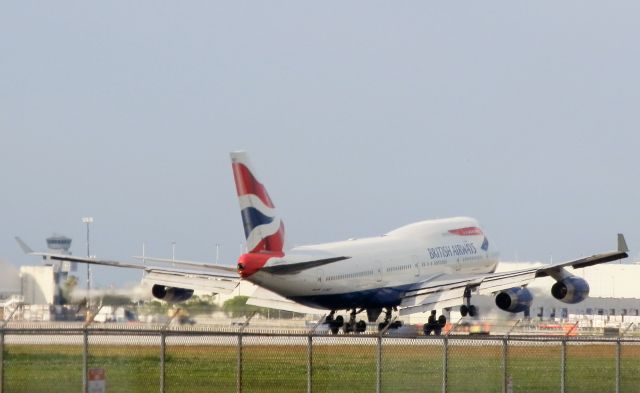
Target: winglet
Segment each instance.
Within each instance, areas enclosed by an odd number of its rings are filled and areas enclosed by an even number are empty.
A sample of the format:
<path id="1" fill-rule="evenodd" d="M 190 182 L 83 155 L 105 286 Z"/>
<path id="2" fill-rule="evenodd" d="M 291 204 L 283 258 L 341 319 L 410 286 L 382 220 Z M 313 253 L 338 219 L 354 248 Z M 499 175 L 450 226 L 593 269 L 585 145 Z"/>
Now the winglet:
<path id="1" fill-rule="evenodd" d="M 625 252 L 625 253 L 629 251 L 626 241 L 623 234 L 619 233 L 617 236 L 618 250 L 620 252 Z"/>
<path id="2" fill-rule="evenodd" d="M 16 236 L 15 239 L 22 250 L 25 254 L 32 254 L 33 252 L 33 251 L 20 237 Z"/>

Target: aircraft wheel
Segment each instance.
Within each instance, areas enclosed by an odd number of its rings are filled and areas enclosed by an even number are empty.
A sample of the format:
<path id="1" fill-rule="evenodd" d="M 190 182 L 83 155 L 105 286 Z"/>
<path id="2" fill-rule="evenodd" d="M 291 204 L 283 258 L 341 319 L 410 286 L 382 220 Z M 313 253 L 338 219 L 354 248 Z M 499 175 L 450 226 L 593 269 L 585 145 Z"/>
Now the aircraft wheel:
<path id="1" fill-rule="evenodd" d="M 466 317 L 469 313 L 469 307 L 465 306 L 467 305 L 463 305 L 461 306 L 460 307 L 460 313 L 462 317 Z"/>
<path id="2" fill-rule="evenodd" d="M 472 305 L 470 305 L 469 308 L 469 316 L 473 317 L 477 316 L 477 310 L 476 306 Z"/>
<path id="3" fill-rule="evenodd" d="M 334 326 L 332 326 L 330 330 L 333 335 L 337 335 L 339 331 L 339 328 Z"/>
<path id="4" fill-rule="evenodd" d="M 342 327 L 344 324 L 344 319 L 342 315 L 340 315 L 335 318 L 334 323 L 338 328 Z"/>
<path id="5" fill-rule="evenodd" d="M 378 325 L 378 330 L 381 331 L 387 326 L 387 323 L 385 322 L 380 322 Z"/>
<path id="6" fill-rule="evenodd" d="M 393 329 L 397 329 L 401 327 L 402 325 L 402 321 L 398 320 L 397 320 L 393 322 L 391 328 Z"/>

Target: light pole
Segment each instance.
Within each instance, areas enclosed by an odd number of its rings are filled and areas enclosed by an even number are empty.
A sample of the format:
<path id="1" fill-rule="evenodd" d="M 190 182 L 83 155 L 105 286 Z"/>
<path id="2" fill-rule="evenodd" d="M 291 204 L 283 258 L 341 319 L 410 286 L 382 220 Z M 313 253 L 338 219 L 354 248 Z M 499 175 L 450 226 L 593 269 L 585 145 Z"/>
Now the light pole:
<path id="1" fill-rule="evenodd" d="M 93 217 L 83 217 L 82 222 L 86 224 L 86 238 L 87 254 L 87 258 L 91 258 L 90 249 L 90 224 L 93 223 Z M 87 263 L 87 276 L 86 280 L 87 290 L 87 320 L 89 316 L 91 304 L 90 294 L 91 286 L 91 268 L 89 263 Z"/>

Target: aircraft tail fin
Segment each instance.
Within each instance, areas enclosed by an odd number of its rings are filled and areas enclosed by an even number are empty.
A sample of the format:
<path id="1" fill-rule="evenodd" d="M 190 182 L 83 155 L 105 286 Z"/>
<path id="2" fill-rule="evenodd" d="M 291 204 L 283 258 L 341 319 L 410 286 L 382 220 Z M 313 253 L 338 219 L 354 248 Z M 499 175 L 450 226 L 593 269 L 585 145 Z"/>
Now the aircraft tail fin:
<path id="1" fill-rule="evenodd" d="M 252 253 L 267 251 L 279 253 L 283 252 L 284 246 L 284 225 L 278 216 L 274 205 L 264 185 L 258 181 L 247 154 L 244 150 L 230 153 L 234 178 L 241 211 L 248 252 Z"/>
<path id="2" fill-rule="evenodd" d="M 625 238 L 623 234 L 619 233 L 617 237 L 618 243 L 618 247 L 617 247 L 619 252 L 629 252 L 629 249 L 626 242 Z"/>

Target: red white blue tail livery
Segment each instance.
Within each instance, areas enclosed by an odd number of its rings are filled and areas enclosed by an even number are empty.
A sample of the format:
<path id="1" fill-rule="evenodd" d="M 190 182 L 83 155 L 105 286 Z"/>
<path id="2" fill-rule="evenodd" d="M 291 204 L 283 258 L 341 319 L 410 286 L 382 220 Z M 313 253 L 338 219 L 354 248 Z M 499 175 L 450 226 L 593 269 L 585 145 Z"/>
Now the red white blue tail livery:
<path id="1" fill-rule="evenodd" d="M 275 207 L 264 185 L 259 182 L 245 152 L 231 152 L 232 167 L 247 245 L 247 250 L 252 253 L 267 251 L 281 253 L 284 248 L 284 225 L 277 215 Z"/>

